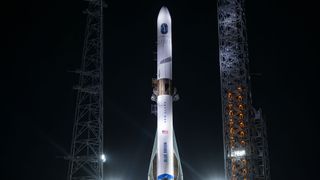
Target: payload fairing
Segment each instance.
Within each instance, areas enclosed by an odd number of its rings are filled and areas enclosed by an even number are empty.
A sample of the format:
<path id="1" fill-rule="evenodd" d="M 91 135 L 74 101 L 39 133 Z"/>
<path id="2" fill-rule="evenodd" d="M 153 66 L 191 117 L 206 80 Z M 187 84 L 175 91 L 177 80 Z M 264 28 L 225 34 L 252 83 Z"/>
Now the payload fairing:
<path id="1" fill-rule="evenodd" d="M 162 7 L 159 13 L 157 21 L 157 79 L 154 83 L 154 87 L 152 99 L 157 102 L 157 131 L 150 164 L 148 176 L 148 180 L 183 180 L 183 177 L 180 160 L 173 127 L 173 118 L 172 101 L 178 98 L 172 85 L 172 54 L 171 21 L 170 13 L 166 7 Z"/>

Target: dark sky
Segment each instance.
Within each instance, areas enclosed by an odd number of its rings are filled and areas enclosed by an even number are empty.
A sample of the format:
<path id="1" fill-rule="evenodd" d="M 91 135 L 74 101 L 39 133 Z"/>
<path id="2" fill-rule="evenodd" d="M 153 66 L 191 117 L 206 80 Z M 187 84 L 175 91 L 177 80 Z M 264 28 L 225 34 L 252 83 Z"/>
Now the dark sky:
<path id="1" fill-rule="evenodd" d="M 156 75 L 156 25 L 157 15 L 162 5 L 167 5 L 171 13 L 173 25 L 173 64 L 174 82 L 182 99 L 174 104 L 174 123 L 180 155 L 182 160 L 185 180 L 211 180 L 215 178 L 223 177 L 223 154 L 221 108 L 218 51 L 216 1 L 200 0 L 194 1 L 108 0 L 104 15 L 104 70 L 104 100 L 105 150 L 109 158 L 105 166 L 105 179 L 112 177 L 127 180 L 141 180 L 146 179 L 156 126 L 156 119 L 150 112 L 151 79 Z M 67 162 L 61 158 L 69 152 L 71 140 L 75 106 L 75 91 L 71 88 L 77 84 L 77 76 L 67 71 L 78 69 L 80 63 L 85 21 L 85 17 L 82 13 L 87 4 L 81 0 L 49 1 L 32 0 L 16 2 L 2 6 L 4 20 L 1 28 L 9 32 L 4 33 L 5 52 L 1 59 L 3 76 L 2 89 L 4 111 L 1 120 L 1 168 L 3 180 L 31 179 L 36 180 L 66 180 Z M 252 89 L 254 106 L 262 108 L 268 124 L 269 143 L 271 158 L 271 175 L 273 180 L 296 179 L 312 179 L 317 173 L 318 166 L 319 120 L 317 100 L 319 96 L 318 82 L 319 46 L 316 36 L 320 31 L 316 29 L 317 23 L 315 5 L 305 2 L 296 3 L 291 1 L 268 0 L 246 2 L 248 36 L 251 72 L 262 74 L 252 77 Z"/>

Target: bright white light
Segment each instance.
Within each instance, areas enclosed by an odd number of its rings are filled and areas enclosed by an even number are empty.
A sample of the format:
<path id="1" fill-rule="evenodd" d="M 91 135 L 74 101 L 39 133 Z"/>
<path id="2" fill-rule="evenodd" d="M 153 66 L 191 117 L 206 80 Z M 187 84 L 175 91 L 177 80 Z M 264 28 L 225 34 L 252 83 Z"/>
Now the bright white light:
<path id="1" fill-rule="evenodd" d="M 100 158 L 101 158 L 102 162 L 106 162 L 106 158 L 105 154 L 102 154 Z"/>
<path id="2" fill-rule="evenodd" d="M 231 157 L 242 157 L 246 155 L 246 154 L 245 150 L 235 150 L 237 151 L 232 151 L 231 153 Z"/>

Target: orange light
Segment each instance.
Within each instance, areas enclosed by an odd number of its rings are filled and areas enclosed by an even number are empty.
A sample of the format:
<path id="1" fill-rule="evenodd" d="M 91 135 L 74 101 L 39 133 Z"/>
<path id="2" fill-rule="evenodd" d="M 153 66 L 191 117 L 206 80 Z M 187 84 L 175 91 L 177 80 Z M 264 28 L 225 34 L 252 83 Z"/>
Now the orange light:
<path id="1" fill-rule="evenodd" d="M 234 125 L 234 122 L 233 121 L 229 121 L 229 125 L 232 126 Z"/>
<path id="2" fill-rule="evenodd" d="M 237 97 L 238 101 L 242 101 L 243 99 L 244 98 L 240 95 Z"/>
<path id="3" fill-rule="evenodd" d="M 245 176 L 247 173 L 247 169 L 245 167 L 242 171 Z"/>
<path id="4" fill-rule="evenodd" d="M 239 124 L 241 128 L 245 128 L 243 127 L 245 126 L 243 122 L 240 122 Z"/>
<path id="5" fill-rule="evenodd" d="M 244 114 L 242 113 L 239 114 L 239 119 L 244 119 Z"/>
<path id="6" fill-rule="evenodd" d="M 240 110 L 244 110 L 244 106 L 241 104 L 240 103 L 239 108 Z"/>
<path id="7" fill-rule="evenodd" d="M 234 116 L 234 113 L 231 109 L 229 112 L 229 116 L 232 116 L 230 117 Z"/>
<path id="8" fill-rule="evenodd" d="M 233 136 L 234 132 L 234 128 L 230 128 L 230 134 L 232 134 Z"/>
<path id="9" fill-rule="evenodd" d="M 240 131 L 240 136 L 243 137 L 244 137 L 245 134 L 244 131 Z"/>
<path id="10" fill-rule="evenodd" d="M 231 99 L 232 97 L 232 93 L 230 92 L 227 93 L 228 99 Z"/>
<path id="11" fill-rule="evenodd" d="M 241 145 L 245 145 L 245 141 L 242 140 L 240 143 Z"/>
<path id="12" fill-rule="evenodd" d="M 231 148 L 234 148 L 235 140 L 231 139 L 233 140 L 230 140 L 230 144 Z"/>

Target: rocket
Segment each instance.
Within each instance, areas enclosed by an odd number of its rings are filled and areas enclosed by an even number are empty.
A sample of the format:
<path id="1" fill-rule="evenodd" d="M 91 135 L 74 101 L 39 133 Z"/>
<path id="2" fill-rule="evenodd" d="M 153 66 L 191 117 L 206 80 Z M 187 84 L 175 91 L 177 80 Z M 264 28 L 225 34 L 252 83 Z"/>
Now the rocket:
<path id="1" fill-rule="evenodd" d="M 152 101 L 156 102 L 157 129 L 150 162 L 148 174 L 148 180 L 183 180 L 183 173 L 173 126 L 173 101 L 178 101 L 179 96 L 176 92 L 176 88 L 173 88 L 172 81 L 172 56 L 171 19 L 169 11 L 166 7 L 162 7 L 158 15 L 157 22 L 157 78 L 153 80 L 153 92 L 151 98 Z"/>
<path id="2" fill-rule="evenodd" d="M 173 129 L 173 111 L 172 107 L 173 99 L 172 72 L 172 49 L 171 26 L 171 19 L 169 11 L 166 7 L 162 7 L 159 13 L 157 20 L 157 78 L 155 87 L 156 91 L 157 115 L 157 158 L 157 180 L 169 180 L 174 179 L 174 155 L 173 138 L 174 134 Z"/>

